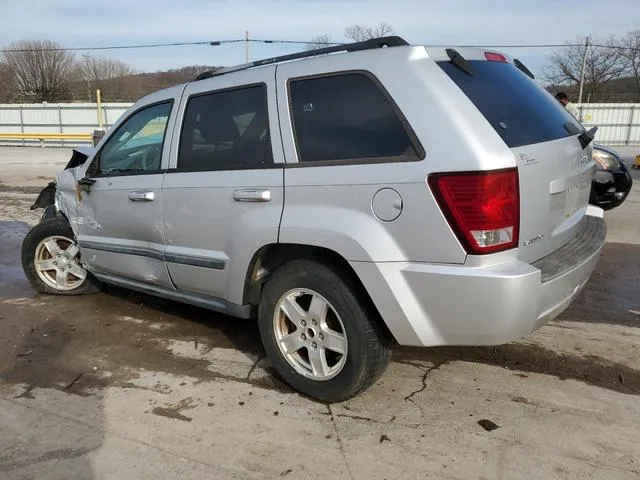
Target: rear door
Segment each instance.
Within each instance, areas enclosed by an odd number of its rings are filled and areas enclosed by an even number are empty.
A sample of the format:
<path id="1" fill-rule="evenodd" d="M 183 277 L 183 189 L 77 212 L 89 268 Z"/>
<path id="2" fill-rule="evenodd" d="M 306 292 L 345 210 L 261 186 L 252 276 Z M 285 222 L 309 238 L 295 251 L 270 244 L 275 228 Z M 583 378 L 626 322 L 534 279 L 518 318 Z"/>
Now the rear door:
<path id="1" fill-rule="evenodd" d="M 575 232 L 586 211 L 594 167 L 591 157 L 591 145 L 583 149 L 577 137 L 585 130 L 550 94 L 501 55 L 490 53 L 485 56 L 493 61 L 479 60 L 477 51 L 464 53 L 473 74 L 469 74 L 449 61 L 438 61 L 439 65 L 475 105 L 511 150 L 518 166 L 520 197 L 520 245 L 518 255 L 522 260 L 531 262 L 543 257 L 566 243 Z"/>
<path id="2" fill-rule="evenodd" d="M 179 113 L 181 121 L 172 146 L 170 165 L 163 184 L 163 226 L 166 238 L 165 257 L 172 281 L 178 289 L 206 295 L 241 304 L 246 273 L 252 257 L 260 247 L 278 242 L 278 229 L 283 206 L 283 161 L 275 100 L 275 66 L 241 72 L 242 84 L 237 83 L 238 74 L 223 75 L 190 83 L 185 90 Z"/>

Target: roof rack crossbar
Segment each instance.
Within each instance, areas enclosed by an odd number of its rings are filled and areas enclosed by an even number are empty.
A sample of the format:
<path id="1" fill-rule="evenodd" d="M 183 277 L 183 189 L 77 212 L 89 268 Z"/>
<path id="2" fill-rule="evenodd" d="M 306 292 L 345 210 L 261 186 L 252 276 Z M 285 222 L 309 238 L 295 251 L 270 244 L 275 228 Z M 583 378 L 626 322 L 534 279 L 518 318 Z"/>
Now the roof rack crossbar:
<path id="1" fill-rule="evenodd" d="M 410 44 L 398 36 L 388 36 L 355 43 L 346 44 L 322 48 L 259 60 L 234 66 L 222 68 L 214 71 L 207 71 L 200 74 L 193 80 L 196 81 L 250 68 L 271 64 L 333 53 L 344 52 L 349 52 L 387 47 L 400 46 L 406 46 Z"/>

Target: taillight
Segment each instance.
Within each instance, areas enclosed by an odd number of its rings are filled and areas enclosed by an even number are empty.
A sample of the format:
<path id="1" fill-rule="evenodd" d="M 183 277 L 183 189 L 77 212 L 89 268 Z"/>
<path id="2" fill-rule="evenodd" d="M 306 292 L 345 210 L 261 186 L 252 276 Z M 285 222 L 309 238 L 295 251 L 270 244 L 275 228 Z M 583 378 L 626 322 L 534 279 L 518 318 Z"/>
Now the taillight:
<path id="1" fill-rule="evenodd" d="M 519 220 L 519 201 L 518 172 L 516 168 L 501 170 L 477 172 L 435 174 L 428 176 L 428 183 L 440 207 L 461 243 L 470 254 L 488 254 L 513 248 L 518 246 Z"/>
<path id="2" fill-rule="evenodd" d="M 507 63 L 507 59 L 503 54 L 492 52 L 486 52 L 484 53 L 486 60 L 490 61 L 497 62 Z"/>

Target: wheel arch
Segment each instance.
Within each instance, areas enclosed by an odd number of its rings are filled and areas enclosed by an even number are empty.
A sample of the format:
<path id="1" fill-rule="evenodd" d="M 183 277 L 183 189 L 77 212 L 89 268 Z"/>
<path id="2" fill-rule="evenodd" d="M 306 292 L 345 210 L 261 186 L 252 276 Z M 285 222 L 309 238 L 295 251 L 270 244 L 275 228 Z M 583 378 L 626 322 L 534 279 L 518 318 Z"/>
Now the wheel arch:
<path id="1" fill-rule="evenodd" d="M 346 259 L 334 250 L 317 246 L 301 244 L 274 243 L 262 247 L 254 253 L 246 273 L 243 295 L 243 304 L 259 305 L 262 287 L 271 274 L 290 261 L 304 259 L 314 261 L 331 267 L 352 282 L 359 296 L 365 300 L 378 317 L 380 325 L 392 339 L 393 337 L 382 318 L 380 313 L 360 278 Z"/>

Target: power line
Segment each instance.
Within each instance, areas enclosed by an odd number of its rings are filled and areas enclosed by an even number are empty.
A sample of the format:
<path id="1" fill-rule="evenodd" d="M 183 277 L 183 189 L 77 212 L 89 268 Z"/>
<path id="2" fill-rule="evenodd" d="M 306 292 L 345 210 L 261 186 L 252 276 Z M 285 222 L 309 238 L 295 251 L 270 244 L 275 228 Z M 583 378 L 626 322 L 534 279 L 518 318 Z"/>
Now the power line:
<path id="1" fill-rule="evenodd" d="M 207 41 L 180 42 L 145 44 L 121 45 L 100 46 L 88 47 L 70 47 L 22 49 L 0 49 L 2 53 L 23 52 L 56 51 L 93 51 L 110 50 L 133 49 L 158 48 L 181 46 L 219 46 L 225 44 L 229 44 L 245 42 L 272 44 L 289 44 L 304 45 L 313 44 L 313 41 L 270 39 L 231 39 Z M 513 44 L 491 45 L 456 45 L 465 48 L 554 48 L 577 47 L 584 47 L 584 44 Z M 613 45 L 589 44 L 590 47 L 614 49 L 628 51 L 640 51 L 640 48 Z M 329 42 L 328 45 L 343 45 L 348 42 Z M 430 46 L 451 46 L 449 45 L 435 45 L 431 44 Z"/>
<path id="2" fill-rule="evenodd" d="M 71 47 L 20 49 L 1 49 L 1 51 L 5 53 L 12 52 L 27 52 L 50 51 L 92 51 L 105 50 L 128 49 L 156 48 L 178 46 L 211 45 L 219 45 L 227 43 L 237 43 L 245 40 L 221 40 L 217 41 L 180 42 L 148 44 L 126 45 L 98 46 L 94 47 Z"/>

